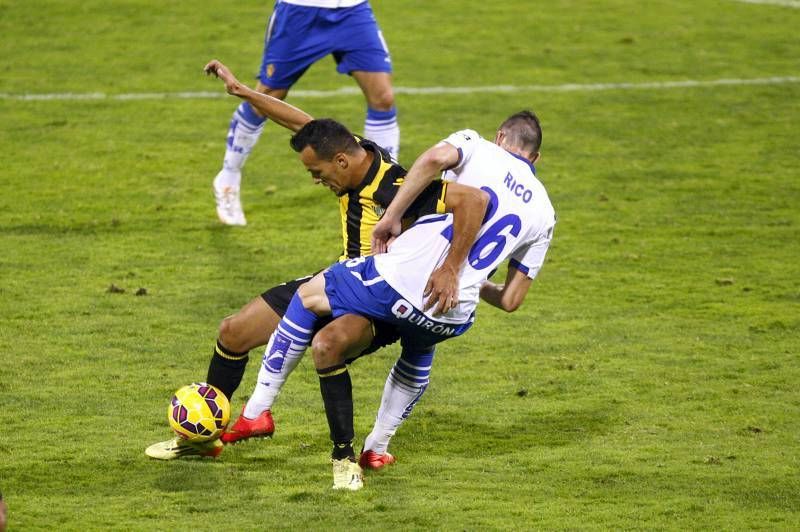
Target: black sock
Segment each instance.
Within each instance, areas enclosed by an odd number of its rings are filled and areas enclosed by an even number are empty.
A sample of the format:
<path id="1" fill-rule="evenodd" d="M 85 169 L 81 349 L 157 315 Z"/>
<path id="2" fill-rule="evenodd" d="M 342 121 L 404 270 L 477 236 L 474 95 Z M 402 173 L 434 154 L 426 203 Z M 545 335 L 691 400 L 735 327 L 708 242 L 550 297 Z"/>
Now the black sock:
<path id="1" fill-rule="evenodd" d="M 350 458 L 355 461 L 355 455 L 352 445 L 354 434 L 352 385 L 349 373 L 345 364 L 317 370 L 320 381 L 320 387 L 330 430 L 330 437 L 334 444 L 332 458 L 337 459 Z"/>
<path id="2" fill-rule="evenodd" d="M 240 384 L 243 377 L 248 360 L 248 352 L 238 353 L 229 350 L 223 346 L 218 339 L 211 361 L 210 360 L 207 378 L 207 383 L 217 387 L 231 400 L 233 394 Z"/>

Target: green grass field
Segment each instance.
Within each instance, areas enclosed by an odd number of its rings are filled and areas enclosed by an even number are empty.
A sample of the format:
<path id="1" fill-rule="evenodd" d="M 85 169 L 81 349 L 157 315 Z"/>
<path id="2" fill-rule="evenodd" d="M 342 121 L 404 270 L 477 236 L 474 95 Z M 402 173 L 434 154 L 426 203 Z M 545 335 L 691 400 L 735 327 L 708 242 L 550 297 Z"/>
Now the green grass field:
<path id="1" fill-rule="evenodd" d="M 226 126 L 237 103 L 200 72 L 207 59 L 220 58 L 244 81 L 258 66 L 269 2 L 205 2 L 0 0 L 0 186 L 0 488 L 9 506 L 9 530 L 384 529 L 511 530 L 534 529 L 800 529 L 800 284 L 800 105 L 800 8 L 722 0 L 679 2 L 570 1 L 534 2 L 422 1 L 372 2 L 393 54 L 397 88 L 517 86 L 517 90 L 398 95 L 404 164 L 453 130 L 470 127 L 489 137 L 503 117 L 524 107 L 537 111 L 544 126 L 543 160 L 537 167 L 560 217 L 548 260 L 521 310 L 508 315 L 482 304 L 472 332 L 440 346 L 429 391 L 392 442 L 398 465 L 367 477 L 364 491 L 346 494 L 330 491 L 327 427 L 312 362 L 303 360 L 275 407 L 276 438 L 228 448 L 219 459 L 162 463 L 145 458 L 143 448 L 170 435 L 164 410 L 176 387 L 205 377 L 218 322 L 264 289 L 331 263 L 340 248 L 336 202 L 327 189 L 314 186 L 288 146 L 289 133 L 271 124 L 247 164 L 243 195 L 249 226 L 231 229 L 216 222 L 210 184 L 221 163 Z M 353 365 L 357 439 L 369 433 L 386 376 L 399 351 L 395 347 Z M 365 105 L 360 94 L 289 98 L 316 117 L 332 116 L 361 132 Z M 327 60 L 308 71 L 297 90 L 353 87 Z M 130 99 L 115 96 L 212 90 L 221 97 Z M 255 380 L 260 354 L 256 350 L 233 407 L 236 414 Z M 106 98 L 30 100 L 24 95 L 104 93 Z M 667 87 L 659 84 L 688 80 L 728 83 Z M 745 80 L 792 78 L 750 85 Z M 593 84 L 633 84 L 594 90 Z"/>

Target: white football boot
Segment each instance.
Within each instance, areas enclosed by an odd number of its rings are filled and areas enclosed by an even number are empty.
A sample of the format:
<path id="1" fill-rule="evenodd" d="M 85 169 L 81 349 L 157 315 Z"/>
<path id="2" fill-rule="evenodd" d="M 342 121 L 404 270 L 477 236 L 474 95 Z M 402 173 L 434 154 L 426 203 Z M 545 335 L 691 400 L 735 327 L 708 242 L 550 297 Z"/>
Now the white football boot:
<path id="1" fill-rule="evenodd" d="M 332 489 L 337 490 L 344 489 L 352 491 L 356 491 L 363 488 L 363 475 L 361 467 L 356 463 L 347 458 L 339 460 L 332 459 L 333 473 L 333 484 Z"/>
<path id="2" fill-rule="evenodd" d="M 177 437 L 170 440 L 155 443 L 146 448 L 145 453 L 149 457 L 162 460 L 171 460 L 189 456 L 199 456 L 216 458 L 222 452 L 224 447 L 221 441 L 218 439 L 206 442 L 193 442 Z"/>
<path id="3" fill-rule="evenodd" d="M 235 226 L 245 226 L 247 222 L 242 207 L 240 197 L 240 188 L 237 186 L 217 186 L 216 181 L 213 187 L 216 204 L 216 209 L 219 220 L 224 224 Z"/>

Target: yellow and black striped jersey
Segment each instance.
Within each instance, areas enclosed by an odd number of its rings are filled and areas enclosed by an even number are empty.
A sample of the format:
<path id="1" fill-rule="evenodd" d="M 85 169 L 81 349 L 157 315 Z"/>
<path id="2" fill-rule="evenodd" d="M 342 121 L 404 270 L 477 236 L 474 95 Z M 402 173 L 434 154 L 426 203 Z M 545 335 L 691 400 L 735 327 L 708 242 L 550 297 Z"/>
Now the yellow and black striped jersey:
<path id="1" fill-rule="evenodd" d="M 373 228 L 378 221 L 404 181 L 407 171 L 393 160 L 385 150 L 370 140 L 357 137 L 360 146 L 374 155 L 372 163 L 363 181 L 358 187 L 339 198 L 343 241 L 343 252 L 339 260 L 372 254 L 370 241 Z M 446 183 L 437 179 L 424 190 L 404 214 L 404 227 L 424 215 L 445 212 L 444 198 L 446 191 Z"/>

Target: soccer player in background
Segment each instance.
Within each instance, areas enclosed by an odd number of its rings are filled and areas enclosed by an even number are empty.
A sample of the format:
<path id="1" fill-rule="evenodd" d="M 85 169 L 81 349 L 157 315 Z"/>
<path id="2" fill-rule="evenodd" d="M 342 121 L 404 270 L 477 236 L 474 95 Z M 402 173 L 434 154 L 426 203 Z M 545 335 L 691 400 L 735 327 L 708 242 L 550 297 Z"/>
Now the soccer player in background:
<path id="1" fill-rule="evenodd" d="M 351 75 L 362 90 L 367 103 L 364 136 L 386 149 L 396 160 L 399 146 L 399 131 L 391 78 L 392 67 L 389 52 L 369 3 L 365 0 L 277 0 L 267 26 L 263 56 L 255 90 L 281 100 L 285 99 L 290 89 L 311 65 L 331 53 L 335 59 L 338 72 Z M 223 166 L 213 183 L 218 218 L 225 224 L 244 226 L 246 222 L 240 199 L 241 175 L 246 159 L 261 135 L 268 116 L 245 100 L 234 112 L 229 128 Z"/>
<path id="2" fill-rule="evenodd" d="M 404 354 L 389 374 L 375 427 L 365 441 L 364 452 L 383 452 L 408 408 L 414 405 L 413 384 L 429 380 L 434 344 L 462 334 L 472 326 L 479 297 L 511 313 L 520 306 L 542 264 L 555 226 L 555 213 L 543 185 L 537 180 L 533 164 L 538 159 L 541 133 L 538 119 L 531 112 L 521 112 L 504 121 L 492 144 L 471 130 L 458 131 L 420 156 L 413 165 L 403 186 L 375 228 L 374 249 L 389 252 L 338 263 L 317 275 L 298 289 L 267 347 L 267 354 L 288 359 L 299 357 L 311 344 L 332 439 L 333 489 L 359 490 L 363 487 L 362 471 L 355 459 L 352 387 L 339 340 L 345 338 L 347 325 L 335 319 L 316 335 L 312 334 L 320 317 L 359 315 L 394 324 L 400 331 Z M 418 192 L 425 189 L 442 171 L 446 178 L 480 189 L 484 195 L 482 207 L 474 207 L 457 213 L 422 217 L 388 246 L 389 240 L 399 234 L 402 214 Z M 511 259 L 503 286 L 488 281 L 489 276 L 505 259 Z M 253 396 L 263 387 L 260 377 Z"/>
<path id="3" fill-rule="evenodd" d="M 371 254 L 370 239 L 373 227 L 402 184 L 406 171 L 384 150 L 372 141 L 357 138 L 342 125 L 332 120 L 313 120 L 310 115 L 280 100 L 258 92 L 242 84 L 223 63 L 215 60 L 206 64 L 205 71 L 224 80 L 227 92 L 243 99 L 265 116 L 297 134 L 292 139 L 292 145 L 301 155 L 301 160 L 310 172 L 315 183 L 327 186 L 339 197 L 339 207 L 342 214 L 342 252 L 340 260 Z M 248 363 L 250 350 L 265 344 L 277 325 L 294 293 L 301 284 L 311 278 L 310 275 L 271 288 L 222 321 L 218 338 L 208 370 L 207 382 L 219 388 L 230 399 L 240 383 Z M 269 370 L 260 380 L 270 382 L 270 388 L 253 400 L 221 440 L 226 443 L 234 443 L 244 438 L 271 436 L 275 427 L 271 409 L 284 383 L 300 358 L 285 361 L 274 358 L 263 362 Z M 341 355 L 351 360 L 397 341 L 399 335 L 392 325 L 380 324 L 359 316 L 346 317 L 349 350 Z M 195 455 L 218 456 L 224 448 L 219 441 L 195 443 L 175 438 L 151 445 L 146 451 L 147 456 L 166 460 Z M 446 184 L 440 182 L 431 184 L 407 210 L 407 224 L 422 215 L 445 211 Z M 367 467 L 377 469 L 392 461 L 391 455 L 371 455 Z"/>

